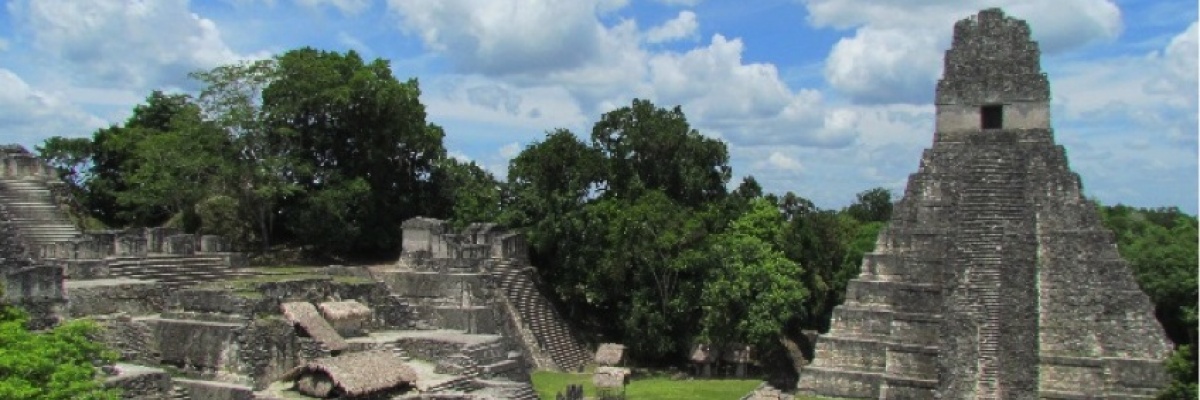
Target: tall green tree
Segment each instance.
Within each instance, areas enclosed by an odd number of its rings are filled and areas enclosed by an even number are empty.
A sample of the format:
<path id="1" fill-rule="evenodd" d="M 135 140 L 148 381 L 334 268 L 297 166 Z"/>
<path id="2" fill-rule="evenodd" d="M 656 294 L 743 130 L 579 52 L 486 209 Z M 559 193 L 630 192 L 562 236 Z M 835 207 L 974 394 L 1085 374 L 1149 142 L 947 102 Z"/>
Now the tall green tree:
<path id="1" fill-rule="evenodd" d="M 221 220 L 210 220 L 207 225 L 229 225 L 223 230 L 245 241 L 258 241 L 264 251 L 270 249 L 281 202 L 298 193 L 301 187 L 289 177 L 294 171 L 295 139 L 287 135 L 293 132 L 273 124 L 262 102 L 262 94 L 265 88 L 277 80 L 279 71 L 277 59 L 267 59 L 220 66 L 208 71 L 195 72 L 190 75 L 205 85 L 200 94 L 199 101 L 208 119 L 222 128 L 229 137 L 234 157 L 227 183 L 222 196 L 205 201 L 206 215 L 216 215 L 220 207 L 233 210 L 233 214 L 224 216 Z M 241 231 L 244 224 L 226 220 L 230 217 L 252 221 L 256 235 Z"/>
<path id="2" fill-rule="evenodd" d="M 646 190 L 661 190 L 673 200 L 685 206 L 694 207 L 726 196 L 726 184 L 732 175 L 728 162 L 728 152 L 724 142 L 706 137 L 690 127 L 680 107 L 669 110 L 657 107 L 649 101 L 635 99 L 632 105 L 605 113 L 594 126 L 591 137 L 593 146 L 605 155 L 605 194 L 631 199 Z"/>
<path id="3" fill-rule="evenodd" d="M 737 343 L 750 344 L 761 350 L 777 347 L 786 326 L 804 318 L 808 310 L 803 306 L 809 294 L 803 283 L 803 267 L 785 256 L 780 247 L 784 221 L 775 204 L 765 199 L 756 199 L 748 211 L 732 223 L 728 231 L 711 237 L 707 252 L 711 255 L 707 258 L 715 264 L 708 272 L 704 285 L 701 303 L 703 312 L 701 338 L 710 343 Z"/>
<path id="4" fill-rule="evenodd" d="M 448 157 L 435 163 L 432 180 L 436 185 L 434 204 L 429 204 L 432 216 L 446 216 L 452 225 L 461 227 L 471 223 L 484 222 L 494 223 L 500 220 L 504 190 L 500 182 L 490 173 L 472 161 L 464 162 Z"/>
<path id="5" fill-rule="evenodd" d="M 190 107 L 173 117 L 164 130 L 147 134 L 133 146 L 132 162 L 123 169 L 122 179 L 127 185 L 125 189 L 115 193 L 119 205 L 126 209 L 134 218 L 132 223 L 142 226 L 154 226 L 161 222 L 155 215 L 164 215 L 194 221 L 196 204 L 226 186 L 224 180 L 228 175 L 229 163 L 233 157 L 227 136 L 216 126 L 202 119 L 198 107 Z"/>
<path id="6" fill-rule="evenodd" d="M 442 128 L 426 122 L 425 107 L 419 102 L 420 90 L 416 79 L 401 83 L 393 76 L 388 62 L 379 58 L 367 64 L 354 50 L 344 54 L 305 48 L 290 51 L 278 57 L 277 76 L 262 92 L 263 105 L 273 125 L 286 130 L 294 156 L 289 178 L 303 189 L 302 194 L 288 200 L 284 210 L 289 216 L 289 230 L 304 242 L 326 250 L 347 254 L 353 253 L 382 254 L 394 252 L 400 236 L 400 223 L 405 219 L 425 213 L 426 206 L 419 201 L 434 189 L 430 179 L 436 161 L 445 158 Z M 330 244 L 329 238 L 346 238 Z"/>
<path id="7" fill-rule="evenodd" d="M 861 192 L 856 195 L 857 201 L 846 208 L 845 213 L 858 220 L 864 222 L 886 222 L 890 219 L 893 206 L 891 193 L 888 189 L 880 187 Z"/>

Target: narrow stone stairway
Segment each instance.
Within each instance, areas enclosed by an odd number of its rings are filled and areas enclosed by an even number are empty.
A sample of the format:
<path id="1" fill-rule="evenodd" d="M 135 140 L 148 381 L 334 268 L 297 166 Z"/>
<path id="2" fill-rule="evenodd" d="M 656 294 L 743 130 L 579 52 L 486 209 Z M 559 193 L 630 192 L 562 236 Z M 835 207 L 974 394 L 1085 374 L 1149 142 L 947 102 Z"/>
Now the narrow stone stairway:
<path id="1" fill-rule="evenodd" d="M 509 300 L 514 306 L 542 348 L 553 360 L 560 370 L 575 371 L 587 364 L 592 357 L 572 334 L 568 325 L 560 318 L 551 305 L 537 290 L 527 271 L 516 268 L 512 263 L 501 263 L 496 266 L 499 277 L 499 285 Z"/>
<path id="2" fill-rule="evenodd" d="M 43 244 L 66 241 L 79 237 L 81 233 L 76 226 L 58 206 L 46 182 L 38 179 L 20 179 L 6 178 L 0 180 L 0 201 L 11 222 L 31 244 Z"/>

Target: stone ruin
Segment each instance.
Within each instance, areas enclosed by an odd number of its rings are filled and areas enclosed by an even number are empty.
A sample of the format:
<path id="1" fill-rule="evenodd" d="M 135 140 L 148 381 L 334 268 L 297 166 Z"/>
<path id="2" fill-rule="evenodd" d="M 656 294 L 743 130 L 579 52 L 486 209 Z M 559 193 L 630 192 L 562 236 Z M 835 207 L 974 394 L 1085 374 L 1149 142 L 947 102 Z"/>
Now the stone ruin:
<path id="1" fill-rule="evenodd" d="M 421 218 L 405 221 L 401 260 L 391 265 L 320 267 L 295 270 L 247 267 L 245 255 L 231 251 L 229 241 L 217 236 L 187 234 L 167 228 L 82 232 L 63 210 L 69 201 L 51 169 L 19 145 L 0 148 L 0 267 L 6 299 L 31 311 L 33 328 L 50 327 L 65 318 L 89 318 L 105 328 L 99 339 L 119 353 L 118 364 L 105 367 L 110 385 L 123 388 L 127 399 L 273 399 L 306 393 L 353 397 L 431 399 L 537 399 L 528 378 L 532 369 L 579 370 L 593 357 L 538 291 L 523 236 L 488 225 L 475 225 L 455 232 L 443 221 Z M 398 375 L 391 370 L 368 376 L 370 370 L 357 367 L 359 358 L 384 367 L 402 362 L 412 372 Z"/>
<path id="2" fill-rule="evenodd" d="M 800 373 L 799 392 L 838 397 L 884 399 L 1018 399 L 1151 398 L 1164 382 L 1161 364 L 1171 349 L 1146 295 L 1140 290 L 1126 262 L 1118 255 L 1113 234 L 1102 226 L 1095 205 L 1083 196 L 1079 175 L 1070 171 L 1064 148 L 1055 143 L 1050 123 L 1050 83 L 1040 67 L 1039 50 L 1025 22 L 1005 16 L 1000 9 L 989 9 L 955 24 L 952 47 L 946 52 L 944 74 L 936 90 L 936 129 L 932 148 L 924 152 L 918 171 L 912 175 L 888 227 L 879 234 L 875 252 L 865 255 L 860 275 L 849 283 L 846 302 L 835 309 L 830 332 L 817 340 L 814 362 Z"/>

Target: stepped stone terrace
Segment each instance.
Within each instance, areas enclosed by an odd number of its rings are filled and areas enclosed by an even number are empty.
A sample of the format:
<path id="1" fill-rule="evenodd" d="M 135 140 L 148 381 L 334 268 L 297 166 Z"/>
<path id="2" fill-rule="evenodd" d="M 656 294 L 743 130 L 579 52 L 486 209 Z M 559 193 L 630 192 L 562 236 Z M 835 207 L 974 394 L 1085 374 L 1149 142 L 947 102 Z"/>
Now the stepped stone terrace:
<path id="1" fill-rule="evenodd" d="M 1150 399 L 1164 382 L 1161 364 L 1170 349 L 1163 330 L 1153 316 L 1152 305 L 1117 252 L 1113 234 L 1101 225 L 1095 206 L 1083 196 L 1079 176 L 1070 170 L 1064 148 L 1055 143 L 1049 114 L 1050 84 L 1040 65 L 1038 44 L 1030 39 L 1029 25 L 992 8 L 957 23 L 936 93 L 936 127 L 932 148 L 925 151 L 873 253 L 865 255 L 860 275 L 849 283 L 846 302 L 835 309 L 831 330 L 817 341 L 814 362 L 800 373 L 799 391 L 837 397 L 883 399 Z"/>
<path id="2" fill-rule="evenodd" d="M 7 301 L 22 305 L 34 315 L 34 328 L 51 326 L 66 318 L 90 318 L 106 328 L 100 338 L 119 353 L 119 363 L 106 368 L 109 384 L 123 388 L 128 399 L 271 399 L 300 397 L 300 385 L 309 393 L 369 398 L 450 399 L 537 399 L 528 378 L 532 369 L 577 370 L 593 357 L 537 290 L 523 237 L 488 225 L 475 225 L 455 232 L 443 221 L 419 218 L 404 222 L 403 254 L 397 262 L 388 265 L 254 268 L 220 236 L 188 234 L 167 228 L 82 232 L 65 212 L 70 202 L 50 168 L 19 146 L 0 147 L 0 271 Z M 386 374 L 366 380 L 346 378 L 343 357 L 370 359 L 375 365 L 404 365 L 411 371 L 402 380 Z M 314 371 L 323 371 L 329 376 L 315 378 Z"/>

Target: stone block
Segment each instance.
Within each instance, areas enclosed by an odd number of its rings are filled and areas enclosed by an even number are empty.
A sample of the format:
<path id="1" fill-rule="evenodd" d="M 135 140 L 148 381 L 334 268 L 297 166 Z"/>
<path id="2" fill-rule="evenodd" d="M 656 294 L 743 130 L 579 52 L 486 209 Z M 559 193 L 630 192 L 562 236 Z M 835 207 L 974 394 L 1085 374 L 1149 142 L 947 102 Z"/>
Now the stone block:
<path id="1" fill-rule="evenodd" d="M 498 334 L 500 327 L 492 307 L 488 306 L 459 307 L 451 306 L 449 307 L 433 307 L 431 319 L 436 326 L 445 329 L 461 330 L 472 334 Z"/>
<path id="2" fill-rule="evenodd" d="M 115 239 L 115 248 L 114 255 L 119 256 L 145 256 L 147 252 L 147 240 L 144 232 L 134 230 L 124 232 L 118 235 Z"/>
<path id="3" fill-rule="evenodd" d="M 173 228 L 146 228 L 145 233 L 147 252 L 154 253 L 161 253 L 165 252 L 164 247 L 167 237 L 181 233 L 180 230 Z"/>
<path id="4" fill-rule="evenodd" d="M 67 298 L 67 315 L 73 318 L 78 318 L 93 315 L 124 313 L 131 315 L 144 315 L 162 312 L 166 303 L 167 289 L 155 282 L 126 279 L 106 279 L 102 280 L 67 281 L 65 285 Z"/>
<path id="5" fill-rule="evenodd" d="M 176 379 L 175 384 L 181 388 L 193 399 L 218 400 L 251 400 L 255 399 L 252 387 L 241 385 L 220 382 L 186 379 Z"/>
<path id="6" fill-rule="evenodd" d="M 8 271 L 2 275 L 5 299 L 10 302 L 56 300 L 64 300 L 63 283 L 63 271 L 61 267 L 47 266 L 30 266 L 19 270 Z"/>
<path id="7" fill-rule="evenodd" d="M 204 253 L 218 253 L 231 251 L 231 246 L 228 240 L 222 236 L 218 235 L 202 235 L 199 239 L 199 252 Z"/>
<path id="8" fill-rule="evenodd" d="M 107 377 L 104 383 L 106 387 L 121 389 L 123 398 L 130 399 L 166 399 L 171 395 L 172 389 L 171 377 L 165 370 L 128 364 L 118 364 L 115 368 L 118 372 L 117 376 Z"/>
<path id="9" fill-rule="evenodd" d="M 164 238 L 163 242 L 162 251 L 164 253 L 176 255 L 190 255 L 195 253 L 196 247 L 196 240 L 194 235 L 186 234 L 175 234 Z"/>
<path id="10" fill-rule="evenodd" d="M 239 324 L 189 320 L 159 319 L 155 323 L 156 334 L 160 347 L 162 362 L 174 365 L 207 371 L 236 371 L 240 344 L 239 335 L 244 328 Z"/>

